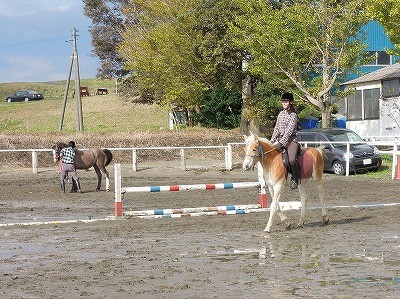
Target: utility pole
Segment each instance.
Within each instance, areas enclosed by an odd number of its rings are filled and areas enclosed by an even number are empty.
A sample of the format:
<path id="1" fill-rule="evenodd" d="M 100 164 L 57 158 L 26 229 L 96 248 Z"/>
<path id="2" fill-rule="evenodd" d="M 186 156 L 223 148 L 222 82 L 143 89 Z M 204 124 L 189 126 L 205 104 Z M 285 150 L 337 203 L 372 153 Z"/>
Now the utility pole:
<path id="1" fill-rule="evenodd" d="M 66 105 L 68 94 L 69 87 L 71 78 L 72 68 L 74 65 L 75 83 L 74 89 L 75 91 L 76 109 L 76 113 L 77 129 L 79 132 L 83 132 L 83 120 L 82 105 L 80 89 L 80 80 L 79 69 L 78 56 L 76 39 L 77 35 L 77 31 L 74 26 L 72 33 L 73 39 L 73 51 L 71 57 L 71 61 L 66 85 L 65 90 L 64 100 L 63 101 L 61 115 L 58 130 L 61 132 L 65 113 Z"/>

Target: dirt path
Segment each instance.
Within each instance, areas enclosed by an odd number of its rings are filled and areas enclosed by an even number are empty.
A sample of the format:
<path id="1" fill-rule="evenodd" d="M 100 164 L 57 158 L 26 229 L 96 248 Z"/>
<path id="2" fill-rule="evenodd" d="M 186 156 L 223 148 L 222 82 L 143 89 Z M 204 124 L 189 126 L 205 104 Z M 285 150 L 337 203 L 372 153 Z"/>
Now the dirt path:
<path id="1" fill-rule="evenodd" d="M 400 202 L 400 185 L 398 181 L 368 180 L 359 176 L 341 177 L 325 175 L 326 196 L 329 206 L 364 205 L 358 208 L 338 207 L 329 209 L 331 223 L 323 226 L 319 210 L 309 210 L 306 227 L 287 231 L 275 221 L 270 234 L 263 233 L 269 212 L 227 216 L 206 216 L 171 219 L 137 219 L 100 221 L 81 223 L 0 227 L 1 240 L 0 253 L 0 298 L 257 298 L 400 298 L 399 205 L 366 207 L 365 204 L 386 204 Z M 114 213 L 114 192 L 95 192 L 96 180 L 94 172 L 79 172 L 85 194 L 62 194 L 59 190 L 58 176 L 53 169 L 42 169 L 38 175 L 32 174 L 30 169 L 0 169 L 1 180 L 0 205 L 0 223 L 88 219 L 102 219 Z M 183 192 L 130 194 L 124 197 L 124 208 L 141 209 L 194 207 L 234 204 L 250 204 L 258 202 L 258 189 L 243 189 Z M 123 169 L 123 186 L 139 186 L 257 181 L 257 172 L 206 170 L 183 171 L 173 168 L 143 168 L 138 172 L 132 172 L 126 165 Z M 309 183 L 310 206 L 318 205 L 314 187 Z M 284 201 L 298 200 L 298 193 L 286 190 L 283 196 Z M 299 211 L 288 211 L 288 218 L 297 223 Z"/>

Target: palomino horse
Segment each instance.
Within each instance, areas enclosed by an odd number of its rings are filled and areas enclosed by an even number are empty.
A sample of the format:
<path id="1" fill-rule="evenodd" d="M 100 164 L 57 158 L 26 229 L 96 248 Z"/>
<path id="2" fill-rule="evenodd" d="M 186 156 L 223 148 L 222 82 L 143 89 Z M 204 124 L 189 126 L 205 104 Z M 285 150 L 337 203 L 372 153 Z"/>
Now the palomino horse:
<path id="1" fill-rule="evenodd" d="M 243 169 L 248 170 L 253 169 L 256 163 L 260 162 L 263 168 L 263 173 L 265 181 L 271 195 L 271 202 L 269 219 L 264 231 L 270 232 L 275 212 L 279 215 L 281 221 L 288 228 L 292 225 L 286 223 L 287 218 L 280 209 L 278 204 L 288 176 L 287 172 L 282 159 L 282 154 L 276 151 L 270 141 L 264 138 L 261 138 L 251 132 L 249 136 L 244 136 L 246 144 L 245 147 L 245 156 L 243 164 Z M 301 170 L 301 175 L 298 187 L 302 206 L 300 218 L 298 226 L 303 227 L 306 217 L 306 211 L 307 195 L 304 184 L 312 177 L 315 182 L 317 187 L 322 208 L 322 212 L 323 222 L 326 224 L 330 221 L 325 207 L 322 182 L 323 170 L 323 155 L 320 149 L 314 148 L 303 148 L 301 155 L 298 156 L 298 160 Z"/>
<path id="2" fill-rule="evenodd" d="M 106 180 L 106 191 L 109 191 L 109 174 L 105 167 L 112 161 L 112 153 L 108 149 L 92 148 L 94 149 L 80 150 L 76 150 L 75 165 L 76 169 L 88 169 L 92 167 L 94 168 L 97 175 L 98 181 L 96 191 L 100 191 L 101 185 L 102 173 L 105 174 Z M 61 149 L 68 146 L 68 144 L 62 143 L 57 143 L 52 147 L 54 162 L 59 162 L 60 158 L 60 153 Z M 72 192 L 76 189 L 75 183 L 73 183 Z"/>

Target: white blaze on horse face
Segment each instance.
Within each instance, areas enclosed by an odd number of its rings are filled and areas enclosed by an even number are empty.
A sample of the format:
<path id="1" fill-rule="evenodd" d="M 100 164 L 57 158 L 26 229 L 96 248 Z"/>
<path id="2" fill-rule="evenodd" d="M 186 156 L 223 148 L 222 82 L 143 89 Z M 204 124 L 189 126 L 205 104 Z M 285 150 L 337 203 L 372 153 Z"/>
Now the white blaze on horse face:
<path id="1" fill-rule="evenodd" d="M 244 170 L 249 170 L 253 168 L 254 162 L 254 155 L 255 155 L 253 147 L 251 145 L 251 141 L 248 140 L 246 145 L 245 148 L 245 156 L 244 160 L 243 165 Z"/>

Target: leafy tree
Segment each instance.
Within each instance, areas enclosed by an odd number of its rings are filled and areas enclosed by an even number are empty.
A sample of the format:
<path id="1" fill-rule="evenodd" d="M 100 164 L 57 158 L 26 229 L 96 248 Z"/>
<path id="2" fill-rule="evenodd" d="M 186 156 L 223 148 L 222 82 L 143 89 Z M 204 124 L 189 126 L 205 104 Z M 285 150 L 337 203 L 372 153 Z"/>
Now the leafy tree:
<path id="1" fill-rule="evenodd" d="M 371 18 L 379 22 L 385 29 L 385 31 L 389 38 L 396 48 L 391 53 L 396 55 L 400 55 L 400 37 L 399 33 L 400 23 L 400 4 L 398 0 L 388 0 L 384 1 L 384 3 L 380 0 L 366 0 L 366 8 Z"/>
<path id="2" fill-rule="evenodd" d="M 331 122 L 331 115 L 334 105 L 331 94 L 338 82 L 346 73 L 354 70 L 363 64 L 361 52 L 365 47 L 361 39 L 356 37 L 361 26 L 367 22 L 365 11 L 362 0 L 324 0 L 320 1 L 310 0 L 300 0 L 291 2 L 251 0 L 235 0 L 236 4 L 241 7 L 242 12 L 231 26 L 232 33 L 239 48 L 246 48 L 249 52 L 249 72 L 261 78 L 266 82 L 272 83 L 283 91 L 295 87 L 299 92 L 298 96 L 307 100 L 321 112 L 323 128 L 329 126 Z"/>
<path id="3" fill-rule="evenodd" d="M 171 0 L 167 1 L 157 0 L 134 0 L 125 11 L 126 16 L 138 16 L 140 26 L 127 26 L 126 30 L 123 35 L 123 41 L 119 47 L 119 52 L 126 61 L 126 68 L 133 71 L 134 80 L 137 85 L 139 94 L 146 92 L 152 94 L 154 99 L 165 104 L 172 103 L 177 106 L 188 107 L 197 102 L 202 96 L 204 91 L 212 85 L 213 69 L 203 62 L 196 51 L 197 34 L 193 29 L 196 19 L 191 11 L 198 1 L 187 1 Z"/>
<path id="4" fill-rule="evenodd" d="M 241 97 L 240 93 L 236 93 L 222 86 L 217 86 L 216 88 L 207 92 L 205 96 L 198 105 L 197 109 L 193 109 L 191 112 L 191 116 L 192 120 L 199 123 L 205 127 L 212 127 L 222 129 L 232 129 L 238 127 L 240 121 L 241 111 Z"/>
<path id="5" fill-rule="evenodd" d="M 125 27 L 129 22 L 134 23 L 134 18 L 130 19 L 126 19 L 122 12 L 123 7 L 127 5 L 130 1 L 128 0 L 113 0 L 109 1 L 103 0 L 82 0 L 84 4 L 84 15 L 91 19 L 93 24 L 90 29 L 90 32 L 92 37 L 93 53 L 98 56 L 101 62 L 101 66 L 98 70 L 97 77 L 105 78 L 120 77 L 125 74 L 123 61 L 118 52 L 117 53 L 117 48 L 122 39 L 122 35 L 125 29 Z"/>

